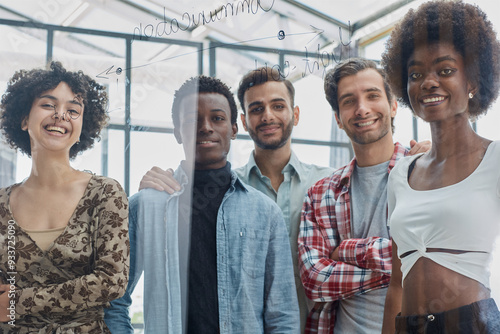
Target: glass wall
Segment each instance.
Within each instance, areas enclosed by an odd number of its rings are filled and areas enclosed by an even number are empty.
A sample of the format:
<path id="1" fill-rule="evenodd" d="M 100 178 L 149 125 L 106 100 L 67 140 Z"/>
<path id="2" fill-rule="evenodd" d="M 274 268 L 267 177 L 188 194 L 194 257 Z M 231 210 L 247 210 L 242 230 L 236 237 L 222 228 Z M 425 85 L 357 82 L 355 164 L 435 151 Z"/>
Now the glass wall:
<path id="1" fill-rule="evenodd" d="M 82 70 L 107 87 L 109 98 L 109 126 L 102 132 L 100 141 L 91 149 L 78 156 L 72 164 L 76 168 L 112 177 L 119 181 L 130 195 L 136 193 L 142 176 L 153 166 L 164 168 L 175 168 L 184 156 L 183 149 L 174 138 L 171 109 L 174 93 L 187 78 L 201 74 L 217 76 L 236 92 L 241 77 L 247 72 L 264 65 L 275 66 L 293 82 L 296 90 L 295 103 L 300 109 L 299 125 L 294 128 L 292 148 L 301 160 L 318 165 L 339 167 L 347 163 L 353 155 L 348 139 L 343 131 L 338 129 L 333 112 L 324 97 L 323 82 L 325 72 L 343 58 L 337 49 L 316 53 L 314 41 L 306 54 L 304 47 L 299 50 L 214 43 L 200 37 L 197 41 L 152 37 L 136 40 L 132 33 L 118 32 L 110 27 L 110 22 L 105 23 L 106 30 L 80 29 L 69 26 L 0 19 L 0 90 L 4 91 L 8 80 L 16 70 L 44 67 L 51 59 L 61 61 L 69 70 Z M 15 181 L 21 181 L 29 175 L 31 166 L 30 159 L 0 144 L 0 181 L 5 185 Z M 399 108 L 396 120 L 395 140 L 407 146 L 411 139 L 424 140 L 430 138 L 428 125 L 414 118 L 408 108 Z M 239 136 L 232 144 L 229 159 L 234 168 L 245 164 L 253 149 L 253 144 L 238 118 Z M 500 139 L 500 106 L 498 101 L 486 116 L 481 117 L 476 124 L 477 130 L 482 136 L 495 140 Z M 360 43 L 359 55 L 379 61 L 390 30 L 367 43 Z M 142 289 L 137 287 L 131 312 L 140 329 L 142 306 Z M 488 13 L 496 26 L 500 28 L 500 17 L 496 2 L 480 1 L 479 5 Z M 39 12 L 46 22 L 52 18 L 46 10 Z M 104 12 L 98 18 L 105 18 Z"/>

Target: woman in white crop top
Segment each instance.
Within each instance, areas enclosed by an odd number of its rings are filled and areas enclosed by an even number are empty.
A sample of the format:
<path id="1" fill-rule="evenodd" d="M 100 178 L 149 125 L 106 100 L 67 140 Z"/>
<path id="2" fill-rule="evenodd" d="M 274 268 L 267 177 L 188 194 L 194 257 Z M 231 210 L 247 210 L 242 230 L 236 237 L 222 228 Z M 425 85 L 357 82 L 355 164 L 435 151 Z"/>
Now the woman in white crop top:
<path id="1" fill-rule="evenodd" d="M 500 44 L 485 14 L 476 6 L 457 1 L 433 1 L 424 4 L 407 14 L 392 33 L 382 60 L 395 93 L 403 105 L 410 106 L 414 114 L 430 124 L 433 146 L 428 153 L 402 159 L 390 174 L 388 190 L 389 223 L 393 244 L 393 272 L 386 300 L 383 333 L 397 333 L 500 333 L 500 314 L 494 300 L 490 298 L 488 266 L 495 241 L 500 229 L 500 142 L 493 142 L 476 134 L 469 121 L 486 112 L 498 95 L 500 84 Z"/>

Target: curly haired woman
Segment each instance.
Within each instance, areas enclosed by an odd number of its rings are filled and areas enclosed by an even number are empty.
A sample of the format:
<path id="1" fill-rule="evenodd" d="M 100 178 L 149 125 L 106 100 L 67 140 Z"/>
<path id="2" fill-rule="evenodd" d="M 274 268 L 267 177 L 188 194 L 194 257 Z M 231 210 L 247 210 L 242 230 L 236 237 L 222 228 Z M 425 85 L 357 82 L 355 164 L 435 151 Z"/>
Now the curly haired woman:
<path id="1" fill-rule="evenodd" d="M 500 75 L 500 44 L 490 22 L 478 7 L 458 1 L 432 1 L 424 4 L 406 15 L 392 33 L 382 60 L 396 95 L 403 105 L 409 106 L 415 115 L 431 125 L 432 146 L 429 152 L 401 160 L 391 173 L 388 186 L 389 224 L 393 241 L 393 271 L 386 301 L 383 333 L 415 333 L 500 333 L 500 314 L 494 300 L 490 298 L 489 266 L 494 245 L 500 229 L 500 141 L 492 141 L 478 135 L 471 127 L 470 121 L 485 113 L 498 96 Z"/>
<path id="2" fill-rule="evenodd" d="M 103 308 L 111 301 L 123 295 L 127 286 L 129 261 L 128 218 L 128 203 L 126 195 L 118 182 L 112 179 L 72 169 L 70 162 L 77 154 L 91 147 L 107 120 L 106 110 L 107 96 L 104 88 L 82 72 L 69 72 L 59 62 L 52 62 L 49 69 L 20 70 L 12 77 L 0 105 L 0 124 L 6 139 L 10 145 L 31 157 L 32 167 L 30 175 L 22 182 L 0 190 L 0 333 L 109 333 L 103 319 Z"/>

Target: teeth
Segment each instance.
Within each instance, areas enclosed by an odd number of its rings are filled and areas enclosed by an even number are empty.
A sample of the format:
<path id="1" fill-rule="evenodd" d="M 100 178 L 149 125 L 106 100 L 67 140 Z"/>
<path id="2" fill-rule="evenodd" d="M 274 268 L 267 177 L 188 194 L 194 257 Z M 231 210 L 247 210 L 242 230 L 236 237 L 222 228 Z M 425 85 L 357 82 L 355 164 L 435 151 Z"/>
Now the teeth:
<path id="1" fill-rule="evenodd" d="M 363 127 L 371 125 L 376 121 L 368 121 L 370 122 L 358 123 L 357 124 L 358 127 Z"/>
<path id="2" fill-rule="evenodd" d="M 200 141 L 199 144 L 203 144 L 214 143 L 212 141 Z"/>
<path id="3" fill-rule="evenodd" d="M 431 97 L 433 98 L 429 98 L 423 99 L 423 102 L 426 103 L 439 102 L 444 100 L 446 98 L 442 97 Z"/>
<path id="4" fill-rule="evenodd" d="M 59 132 L 59 133 L 64 134 L 66 133 L 66 129 L 60 127 L 48 125 L 47 127 L 46 125 L 46 130 L 50 131 L 54 131 Z"/>

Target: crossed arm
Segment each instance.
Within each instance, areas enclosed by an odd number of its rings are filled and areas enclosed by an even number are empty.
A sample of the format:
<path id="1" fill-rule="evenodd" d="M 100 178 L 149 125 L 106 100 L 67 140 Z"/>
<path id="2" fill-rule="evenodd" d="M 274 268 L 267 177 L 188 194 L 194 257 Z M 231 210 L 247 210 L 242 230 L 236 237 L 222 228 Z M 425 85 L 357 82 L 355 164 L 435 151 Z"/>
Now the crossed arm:
<path id="1" fill-rule="evenodd" d="M 320 207 L 321 201 L 316 198 L 310 188 L 304 204 L 298 242 L 301 277 L 306 293 L 311 300 L 319 302 L 326 302 L 344 299 L 356 294 L 388 283 L 391 270 L 391 243 L 388 239 L 377 237 L 372 237 L 364 239 L 347 239 L 340 242 L 339 229 L 333 203 L 330 208 Z"/>

